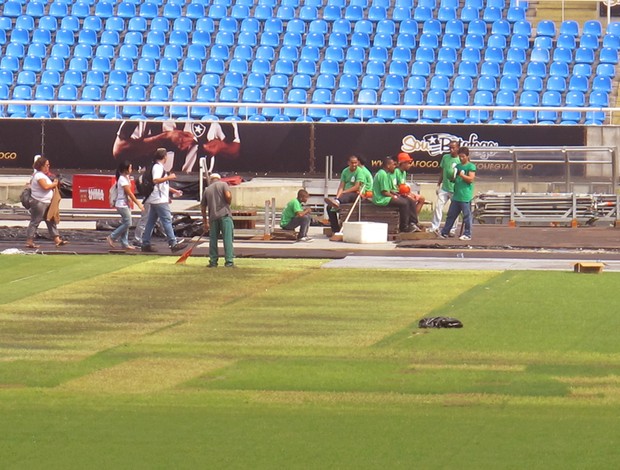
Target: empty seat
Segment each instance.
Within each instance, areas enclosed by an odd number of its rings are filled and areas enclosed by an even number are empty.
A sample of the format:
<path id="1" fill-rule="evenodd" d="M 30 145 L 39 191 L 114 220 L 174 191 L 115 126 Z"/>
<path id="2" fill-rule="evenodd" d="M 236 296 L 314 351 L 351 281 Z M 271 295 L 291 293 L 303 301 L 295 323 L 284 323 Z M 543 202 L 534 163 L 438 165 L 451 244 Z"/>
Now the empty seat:
<path id="1" fill-rule="evenodd" d="M 584 22 L 582 33 L 583 34 L 592 34 L 598 37 L 602 36 L 602 25 L 600 21 L 596 20 L 591 20 Z"/>

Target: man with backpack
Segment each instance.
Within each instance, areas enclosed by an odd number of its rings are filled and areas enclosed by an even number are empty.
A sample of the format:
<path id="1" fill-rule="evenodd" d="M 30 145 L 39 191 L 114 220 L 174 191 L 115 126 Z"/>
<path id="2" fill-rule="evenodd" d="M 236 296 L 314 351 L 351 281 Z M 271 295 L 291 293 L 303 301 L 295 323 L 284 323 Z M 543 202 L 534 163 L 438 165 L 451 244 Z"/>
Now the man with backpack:
<path id="1" fill-rule="evenodd" d="M 170 206 L 170 192 L 178 192 L 170 187 L 169 181 L 176 179 L 176 175 L 173 173 L 167 174 L 164 167 L 167 157 L 167 150 L 164 148 L 158 148 L 155 153 L 152 167 L 148 167 L 143 176 L 144 186 L 152 188 L 150 192 L 147 190 L 145 194 L 145 203 L 150 205 L 148 216 L 142 240 L 142 252 L 156 252 L 151 243 L 152 233 L 156 222 L 159 218 L 165 233 L 169 247 L 174 252 L 184 249 L 188 244 L 183 240 L 177 240 L 173 230 Z"/>

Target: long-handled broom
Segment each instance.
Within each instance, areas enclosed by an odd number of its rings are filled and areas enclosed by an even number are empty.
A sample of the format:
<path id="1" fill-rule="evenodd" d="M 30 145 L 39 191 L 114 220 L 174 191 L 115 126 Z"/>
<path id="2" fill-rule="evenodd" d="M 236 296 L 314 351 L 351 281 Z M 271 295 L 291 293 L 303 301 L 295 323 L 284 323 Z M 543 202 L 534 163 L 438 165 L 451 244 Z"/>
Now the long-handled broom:
<path id="1" fill-rule="evenodd" d="M 203 232 L 199 237 L 181 256 L 176 262 L 175 264 L 185 264 L 186 261 L 192 253 L 194 249 L 198 244 L 206 233 L 207 232 Z"/>
<path id="2" fill-rule="evenodd" d="M 348 221 L 356 206 L 360 200 L 362 195 L 362 193 L 360 192 L 349 210 L 349 211 L 346 217 L 341 226 L 340 231 L 332 235 L 333 236 L 329 239 L 332 241 L 343 241 L 343 236 L 342 229 L 344 226 Z"/>

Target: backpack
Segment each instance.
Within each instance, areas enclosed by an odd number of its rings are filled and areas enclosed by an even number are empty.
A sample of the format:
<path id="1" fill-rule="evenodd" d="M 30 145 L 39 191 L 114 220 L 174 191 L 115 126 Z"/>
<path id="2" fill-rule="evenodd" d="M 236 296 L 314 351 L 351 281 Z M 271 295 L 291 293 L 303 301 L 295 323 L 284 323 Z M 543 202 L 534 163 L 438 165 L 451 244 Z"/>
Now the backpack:
<path id="1" fill-rule="evenodd" d="M 155 185 L 153 181 L 153 169 L 154 163 L 150 162 L 146 167 L 144 172 L 139 175 L 137 182 L 137 187 L 138 191 L 145 201 L 150 196 L 154 189 Z"/>
<path id="2" fill-rule="evenodd" d="M 116 200 L 118 197 L 118 181 L 114 181 L 116 182 L 110 187 L 108 192 L 109 200 L 109 204 L 112 209 L 113 207 L 114 209 Z"/>
<path id="3" fill-rule="evenodd" d="M 20 196 L 20 201 L 22 205 L 24 208 L 29 210 L 31 207 L 30 200 L 32 196 L 31 186 L 27 186 L 29 187 L 24 188 Z"/>
<path id="4" fill-rule="evenodd" d="M 418 324 L 419 328 L 462 328 L 463 326 L 462 322 L 455 318 L 447 317 L 430 317 L 421 319 Z"/>
<path id="5" fill-rule="evenodd" d="M 20 195 L 20 201 L 22 205 L 24 208 L 29 210 L 31 208 L 31 204 L 30 201 L 32 197 L 32 191 L 31 186 L 33 182 L 34 176 L 33 176 L 30 181 L 29 183 L 24 189 Z"/>

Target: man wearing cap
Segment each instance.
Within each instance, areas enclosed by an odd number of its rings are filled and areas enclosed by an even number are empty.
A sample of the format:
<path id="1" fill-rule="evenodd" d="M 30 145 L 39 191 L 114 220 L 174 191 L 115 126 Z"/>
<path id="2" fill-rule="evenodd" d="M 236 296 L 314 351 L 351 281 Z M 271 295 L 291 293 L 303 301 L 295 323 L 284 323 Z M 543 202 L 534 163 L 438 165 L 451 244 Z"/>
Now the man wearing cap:
<path id="1" fill-rule="evenodd" d="M 406 196 L 399 194 L 395 184 L 394 171 L 396 167 L 396 161 L 391 157 L 384 157 L 382 161 L 382 168 L 376 173 L 373 183 L 373 196 L 372 203 L 378 206 L 393 206 L 398 208 L 399 212 L 399 232 L 412 232 L 420 230 L 414 224 L 410 223 L 412 218 L 417 216 L 414 202 Z"/>
<path id="2" fill-rule="evenodd" d="M 407 177 L 408 171 L 411 167 L 413 160 L 408 153 L 400 152 L 397 157 L 397 167 L 394 171 L 395 185 L 401 195 L 406 196 L 414 202 L 415 206 L 415 214 L 411 215 L 410 221 L 414 226 L 414 231 L 420 231 L 418 216 L 425 202 L 425 198 L 420 195 L 415 193 L 411 193 L 411 189 L 407 182 Z"/>
<path id="3" fill-rule="evenodd" d="M 217 173 L 211 173 L 210 178 L 211 182 L 204 191 L 201 201 L 201 210 L 203 221 L 205 231 L 209 230 L 209 268 L 214 268 L 218 266 L 219 255 L 218 250 L 218 237 L 220 234 L 223 241 L 224 251 L 225 267 L 234 267 L 234 250 L 233 246 L 234 232 L 234 227 L 230 205 L 232 201 L 232 194 L 227 183 L 221 180 L 221 176 Z"/>
<path id="4" fill-rule="evenodd" d="M 458 141 L 454 140 L 449 143 L 449 153 L 443 155 L 440 164 L 440 173 L 436 190 L 437 196 L 437 200 L 431 224 L 430 230 L 439 236 L 439 229 L 443 216 L 443 209 L 447 202 L 452 199 L 454 188 L 453 172 L 456 166 L 460 161 L 458 153 L 460 146 Z M 454 226 L 450 232 L 450 236 L 454 236 L 456 228 Z"/>
<path id="5" fill-rule="evenodd" d="M 325 197 L 325 201 L 329 207 L 328 214 L 331 228 L 333 233 L 339 232 L 340 228 L 337 210 L 341 204 L 354 202 L 362 189 L 362 181 L 365 180 L 362 170 L 358 167 L 359 163 L 358 158 L 353 155 L 348 158 L 348 166 L 342 171 L 339 185 L 334 199 Z M 364 191 L 370 189 L 365 187 Z"/>
<path id="6" fill-rule="evenodd" d="M 170 188 L 169 181 L 176 179 L 176 175 L 173 173 L 167 174 L 164 167 L 167 157 L 167 150 L 164 148 L 158 148 L 155 152 L 154 163 L 152 169 L 152 175 L 154 186 L 153 190 L 144 203 L 151 205 L 150 206 L 148 217 L 142 239 L 142 246 L 141 250 L 144 252 L 156 252 L 157 250 L 151 246 L 151 241 L 152 233 L 156 222 L 159 219 L 166 235 L 167 241 L 170 249 L 174 252 L 184 249 L 188 244 L 183 240 L 177 240 L 172 225 L 172 217 L 170 207 L 170 191 L 175 192 L 176 190 Z"/>

